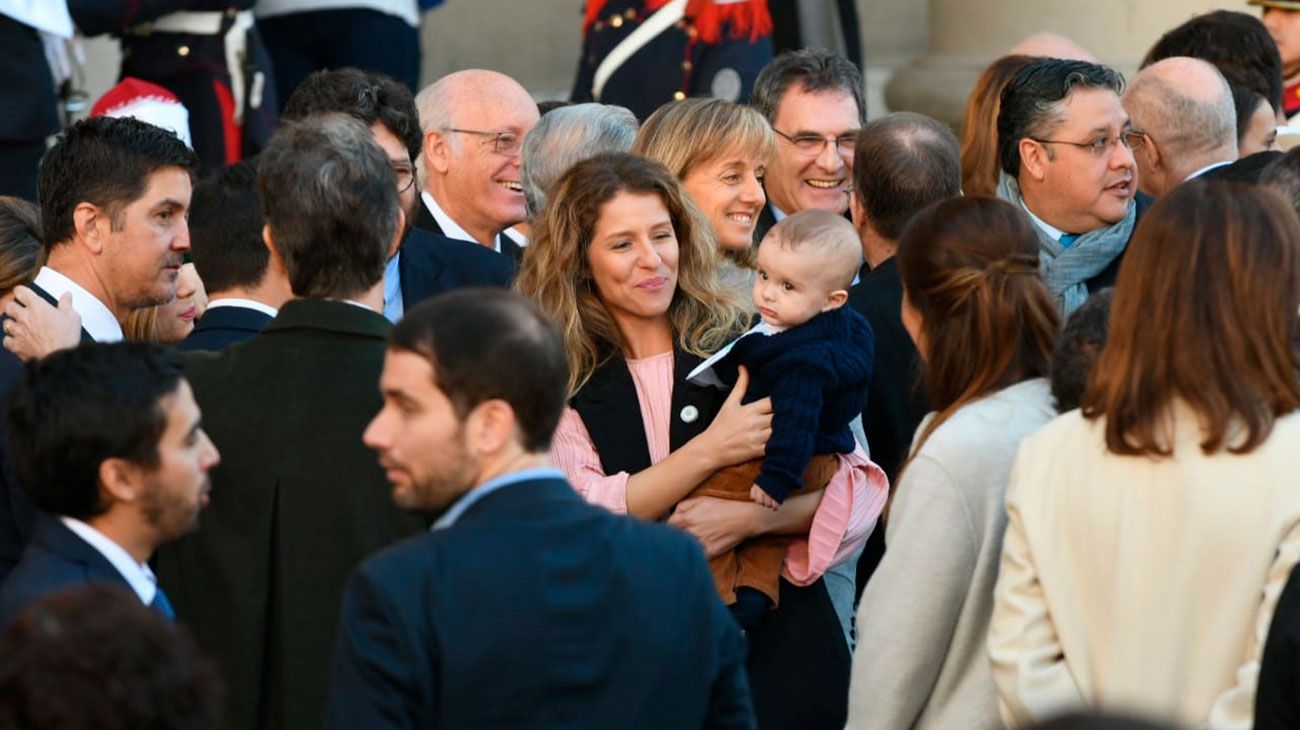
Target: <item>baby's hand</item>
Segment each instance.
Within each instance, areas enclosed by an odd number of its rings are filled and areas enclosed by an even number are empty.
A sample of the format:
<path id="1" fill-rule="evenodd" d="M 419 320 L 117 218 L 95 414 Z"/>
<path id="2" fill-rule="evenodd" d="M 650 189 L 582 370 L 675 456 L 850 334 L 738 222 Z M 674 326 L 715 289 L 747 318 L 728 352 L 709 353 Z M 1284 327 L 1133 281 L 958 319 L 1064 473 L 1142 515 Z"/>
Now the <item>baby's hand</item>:
<path id="1" fill-rule="evenodd" d="M 751 487 L 750 497 L 752 501 L 758 504 L 774 511 L 778 509 L 780 505 L 768 494 L 760 487 L 756 484 Z"/>

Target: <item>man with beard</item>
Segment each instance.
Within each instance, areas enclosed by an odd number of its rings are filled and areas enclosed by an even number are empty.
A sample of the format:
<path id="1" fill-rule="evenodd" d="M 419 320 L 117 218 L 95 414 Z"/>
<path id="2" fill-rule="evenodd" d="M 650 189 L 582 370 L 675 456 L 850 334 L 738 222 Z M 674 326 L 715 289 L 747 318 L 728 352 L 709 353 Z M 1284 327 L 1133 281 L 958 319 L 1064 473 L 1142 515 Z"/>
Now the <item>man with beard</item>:
<path id="1" fill-rule="evenodd" d="M 614 514 L 585 502 L 547 458 L 550 442 L 566 401 L 567 366 L 561 337 L 534 306 L 516 295 L 464 289 L 419 306 L 393 329 L 379 384 L 384 404 L 366 429 L 363 441 L 378 453 L 398 505 L 436 517 L 431 530 L 368 559 L 353 576 L 345 593 L 325 724 L 329 729 L 533 727 L 600 728 L 755 728 L 743 662 L 745 647 L 737 626 L 716 595 L 700 546 L 686 534 L 664 526 Z M 507 358 L 515 367 L 491 367 Z"/>
<path id="2" fill-rule="evenodd" d="M 283 119 L 289 123 L 316 114 L 335 112 L 351 116 L 366 125 L 387 157 L 394 173 L 405 223 L 402 247 L 390 257 L 384 275 L 384 314 L 392 323 L 400 319 L 405 310 L 430 297 L 463 286 L 509 286 L 515 273 L 510 259 L 484 247 L 414 227 L 420 204 L 414 164 L 421 150 L 420 122 L 409 88 L 381 74 L 351 68 L 314 72 L 296 89 L 286 104 Z"/>
<path id="3" fill-rule="evenodd" d="M 124 339 L 120 323 L 135 309 L 166 303 L 175 296 L 177 274 L 190 244 L 186 217 L 197 158 L 173 133 L 131 118 L 94 117 L 70 126 L 42 159 L 38 181 L 46 260 L 29 289 L 16 291 L 17 307 L 42 299 L 54 305 L 61 299 L 81 317 L 81 341 L 114 342 Z M 4 424 L 0 423 L 0 582 L 14 566 L 32 530 L 36 513 L 25 493 L 19 489 L 3 439 Z M 6 400 L 21 369 L 21 363 L 10 351 L 0 349 L 0 405 Z M 4 319 L 4 335 L 20 334 L 21 324 Z"/>
<path id="4" fill-rule="evenodd" d="M 157 547 L 192 531 L 209 496 L 208 471 L 219 462 L 219 453 L 202 428 L 198 405 L 174 358 L 156 345 L 122 344 L 90 344 L 57 353 L 28 365 L 13 392 L 8 413 L 12 449 L 18 475 L 42 513 L 22 558 L 0 590 L 0 627 L 35 598 L 76 584 L 98 582 L 114 583 L 131 589 L 143 604 L 172 619 L 174 610 L 147 563 Z"/>

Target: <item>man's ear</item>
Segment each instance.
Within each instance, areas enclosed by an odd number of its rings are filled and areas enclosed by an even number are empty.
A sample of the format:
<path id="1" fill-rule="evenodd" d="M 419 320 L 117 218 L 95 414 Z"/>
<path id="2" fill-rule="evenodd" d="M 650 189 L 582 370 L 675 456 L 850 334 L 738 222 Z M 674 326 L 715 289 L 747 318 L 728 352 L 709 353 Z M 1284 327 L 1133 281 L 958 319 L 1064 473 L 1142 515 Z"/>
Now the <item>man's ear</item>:
<path id="1" fill-rule="evenodd" d="M 471 451 L 479 455 L 500 453 L 507 449 L 517 436 L 518 423 L 513 410 L 504 400 L 492 399 L 481 403 L 473 409 L 466 419 L 465 425 Z"/>
<path id="2" fill-rule="evenodd" d="M 125 459 L 119 458 L 109 458 L 100 463 L 98 473 L 100 487 L 111 502 L 131 503 L 137 500 L 140 496 L 142 488 L 142 471 L 139 466 Z"/>
<path id="3" fill-rule="evenodd" d="M 1047 165 L 1052 159 L 1048 147 L 1029 138 L 1022 138 L 1019 143 L 1019 151 L 1021 159 L 1021 169 L 1023 174 L 1027 174 L 1036 181 L 1041 182 L 1045 179 Z"/>
<path id="4" fill-rule="evenodd" d="M 262 231 L 262 239 L 264 244 L 268 251 L 269 256 L 267 273 L 268 277 L 272 271 L 280 272 L 287 281 L 288 277 L 287 268 L 283 257 L 275 244 L 273 232 L 269 224 L 264 224 Z"/>
<path id="5" fill-rule="evenodd" d="M 856 192 L 849 193 L 850 214 L 852 223 L 859 232 L 864 231 L 867 223 L 866 218 L 866 212 Z"/>
<path id="6" fill-rule="evenodd" d="M 427 167 L 441 174 L 446 174 L 450 168 L 451 151 L 450 146 L 450 140 L 441 132 L 434 129 L 425 134 L 423 145 L 423 156 L 427 162 Z M 426 186 L 430 181 L 426 180 Z"/>
<path id="7" fill-rule="evenodd" d="M 104 209 L 91 203 L 83 201 L 76 205 L 73 212 L 74 235 L 82 245 L 95 254 L 101 254 L 104 249 L 106 233 L 111 229 L 111 218 Z"/>

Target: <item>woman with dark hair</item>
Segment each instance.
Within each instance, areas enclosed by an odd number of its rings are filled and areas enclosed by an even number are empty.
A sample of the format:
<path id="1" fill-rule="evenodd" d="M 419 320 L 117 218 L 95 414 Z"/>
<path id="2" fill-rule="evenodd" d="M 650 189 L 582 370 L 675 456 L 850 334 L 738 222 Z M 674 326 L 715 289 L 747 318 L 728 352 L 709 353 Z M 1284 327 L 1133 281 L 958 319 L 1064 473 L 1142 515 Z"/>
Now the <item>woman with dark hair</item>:
<path id="1" fill-rule="evenodd" d="M 853 667 L 849 728 L 1001 728 L 985 645 L 1005 521 L 1003 495 L 1019 442 L 1055 416 L 1047 376 L 1060 322 L 1055 303 L 1038 273 L 1038 240 L 1028 216 L 1010 204 L 991 198 L 957 197 L 933 204 L 916 216 L 900 237 L 898 263 L 904 289 L 902 319 L 924 362 L 923 381 L 934 410 L 921 424 L 911 455 L 901 471 L 885 537 L 887 551 L 862 595 L 857 622 L 859 640 Z"/>
<path id="2" fill-rule="evenodd" d="M 962 130 L 961 151 L 962 189 L 965 195 L 991 197 L 996 194 L 1000 171 L 998 155 L 997 121 L 999 116 L 1002 91 L 1018 72 L 1037 59 L 1026 55 L 1008 55 L 994 60 L 981 74 L 968 96 Z"/>
<path id="3" fill-rule="evenodd" d="M 1261 152 L 1277 149 L 1277 116 L 1272 107 L 1263 96 L 1247 87 L 1235 84 L 1230 84 L 1236 115 L 1238 147 L 1238 157 L 1242 158 Z"/>
<path id="4" fill-rule="evenodd" d="M 631 155 L 613 153 L 578 163 L 557 182 L 525 256 L 517 287 L 554 320 L 565 336 L 570 372 L 570 406 L 563 415 L 551 449 L 552 460 L 589 501 L 645 519 L 665 518 L 698 536 L 710 557 L 727 551 L 752 535 L 781 534 L 797 538 L 786 556 L 777 606 L 750 635 L 748 670 L 761 728 L 843 728 L 849 664 L 847 621 L 853 597 L 852 581 L 829 590 L 823 573 L 851 558 L 861 547 L 873 523 L 867 490 L 884 489 L 883 479 L 859 451 L 844 457 L 826 489 L 788 498 L 775 512 L 752 502 L 702 497 L 681 501 L 716 470 L 762 456 L 771 428 L 770 400 L 741 404 L 748 380 L 743 374 L 730 394 L 686 381 L 687 374 L 705 357 L 744 331 L 749 321 L 738 300 L 716 280 L 717 252 L 705 218 L 689 202 L 677 179 L 659 164 Z"/>
<path id="5" fill-rule="evenodd" d="M 1300 491 L 1295 487 L 1296 457 L 1300 450 L 1300 383 L 1292 340 L 1300 307 L 1300 223 L 1280 195 L 1235 183 L 1191 181 L 1163 196 L 1139 224 L 1118 277 L 1112 305 L 1109 336 L 1093 369 L 1080 411 L 1067 413 L 1024 441 L 1007 492 L 1008 525 L 988 642 L 1004 719 L 1017 727 L 1069 706 L 1122 707 L 1193 727 L 1250 728 L 1263 636 L 1285 579 L 1300 554 Z"/>
<path id="6" fill-rule="evenodd" d="M 14 288 L 32 281 L 44 262 L 45 255 L 41 240 L 40 208 L 29 202 L 16 197 L 0 196 L 0 307 L 12 300 Z"/>

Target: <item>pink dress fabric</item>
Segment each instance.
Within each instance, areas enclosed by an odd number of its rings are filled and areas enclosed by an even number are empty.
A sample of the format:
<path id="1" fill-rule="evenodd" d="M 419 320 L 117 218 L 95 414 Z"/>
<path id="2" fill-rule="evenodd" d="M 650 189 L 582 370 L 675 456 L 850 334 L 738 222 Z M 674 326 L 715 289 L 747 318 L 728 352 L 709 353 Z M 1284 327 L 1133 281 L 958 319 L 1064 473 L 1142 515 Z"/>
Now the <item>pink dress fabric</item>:
<path id="1" fill-rule="evenodd" d="M 860 448 L 851 454 L 839 456 L 840 467 L 826 488 L 807 537 L 796 540 L 788 551 L 782 575 L 796 585 L 812 584 L 829 568 L 849 558 L 862 547 L 882 512 L 888 495 L 888 482 L 882 470 L 867 458 Z M 583 420 L 574 409 L 565 408 L 550 450 L 551 462 L 566 474 L 574 487 L 586 500 L 617 513 L 627 513 L 627 472 L 606 475 Z M 668 456 L 674 364 L 672 352 L 627 362 L 639 401 L 652 465 Z"/>

